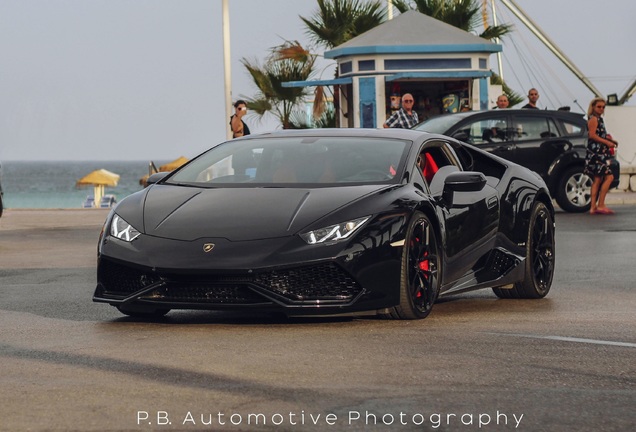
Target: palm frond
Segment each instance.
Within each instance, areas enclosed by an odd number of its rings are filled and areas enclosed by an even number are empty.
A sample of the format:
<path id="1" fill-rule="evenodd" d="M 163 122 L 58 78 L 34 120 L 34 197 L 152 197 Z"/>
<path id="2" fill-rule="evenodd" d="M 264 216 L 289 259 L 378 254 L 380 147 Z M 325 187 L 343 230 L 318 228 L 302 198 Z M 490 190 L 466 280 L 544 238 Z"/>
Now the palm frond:
<path id="1" fill-rule="evenodd" d="M 312 123 L 305 112 L 297 110 L 298 111 L 293 111 L 290 115 L 289 121 L 289 125 L 288 129 L 310 129 L 314 127 Z"/>
<path id="2" fill-rule="evenodd" d="M 299 62 L 306 62 L 315 56 L 310 51 L 305 48 L 297 41 L 288 41 L 283 44 L 272 49 L 272 57 L 275 61 L 286 60 L 291 60 Z"/>
<path id="3" fill-rule="evenodd" d="M 328 105 L 323 113 L 320 118 L 314 121 L 314 128 L 333 128 L 337 127 L 337 116 L 336 111 L 333 105 Z"/>
<path id="4" fill-rule="evenodd" d="M 336 112 L 333 106 L 329 105 L 319 118 L 310 119 L 305 112 L 297 110 L 292 112 L 290 116 L 289 129 L 300 129 L 323 128 L 336 128 Z"/>
<path id="5" fill-rule="evenodd" d="M 333 48 L 377 26 L 385 20 L 385 11 L 380 1 L 374 0 L 363 2 L 359 0 L 317 0 L 318 10 L 312 18 L 299 17 L 305 23 L 307 35 L 315 42 L 328 48 Z"/>
<path id="6" fill-rule="evenodd" d="M 250 113 L 252 112 L 257 114 L 259 117 L 263 116 L 270 111 L 271 111 L 272 107 L 271 103 L 268 98 L 263 97 L 255 99 L 248 98 L 244 98 Z"/>
<path id="7" fill-rule="evenodd" d="M 262 67 L 256 62 L 251 62 L 244 58 L 240 61 L 248 71 L 251 76 L 254 83 L 260 92 L 267 98 L 275 96 L 275 92 L 268 77 L 266 67 Z"/>
<path id="8" fill-rule="evenodd" d="M 323 114 L 326 108 L 326 100 L 323 86 L 316 86 L 314 93 L 314 98 L 313 111 L 312 115 L 314 119 L 319 119 Z"/>
<path id="9" fill-rule="evenodd" d="M 468 32 L 475 32 L 481 25 L 483 21 L 481 11 L 481 6 L 478 0 L 394 0 L 394 6 L 402 13 L 410 10 L 414 10 L 444 22 L 458 28 Z M 504 24 L 487 28 L 479 36 L 485 39 L 492 40 L 511 32 L 513 28 L 511 25 Z"/>
<path id="10" fill-rule="evenodd" d="M 485 39 L 489 40 L 493 40 L 501 37 L 512 32 L 514 27 L 513 25 L 503 24 L 502 25 L 492 26 L 487 27 L 479 36 Z"/>

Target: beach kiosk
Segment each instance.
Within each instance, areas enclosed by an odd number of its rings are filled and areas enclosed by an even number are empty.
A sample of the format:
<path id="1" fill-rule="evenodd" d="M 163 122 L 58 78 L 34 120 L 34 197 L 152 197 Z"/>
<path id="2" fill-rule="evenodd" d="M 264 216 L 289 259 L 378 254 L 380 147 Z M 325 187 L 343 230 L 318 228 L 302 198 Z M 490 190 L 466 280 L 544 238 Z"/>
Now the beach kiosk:
<path id="1" fill-rule="evenodd" d="M 337 85 L 339 90 L 336 94 L 339 108 L 339 123 L 341 127 L 357 127 L 372 128 L 381 127 L 392 111 L 399 109 L 401 94 L 412 93 L 415 100 L 414 109 L 422 120 L 433 115 L 463 110 L 482 110 L 490 108 L 489 83 L 492 74 L 489 64 L 490 55 L 502 50 L 502 46 L 415 11 L 410 11 L 399 15 L 331 50 L 324 53 L 325 57 L 337 60 L 338 78 L 327 80 L 289 82 L 285 86 Z"/>

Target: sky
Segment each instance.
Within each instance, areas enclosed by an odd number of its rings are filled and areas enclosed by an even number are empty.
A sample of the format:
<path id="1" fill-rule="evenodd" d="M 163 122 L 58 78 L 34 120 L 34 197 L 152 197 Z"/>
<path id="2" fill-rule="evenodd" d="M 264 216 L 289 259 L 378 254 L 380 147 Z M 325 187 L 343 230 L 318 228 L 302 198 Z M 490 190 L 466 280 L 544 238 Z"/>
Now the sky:
<path id="1" fill-rule="evenodd" d="M 222 32 L 222 0 L 0 0 L 0 160 L 171 160 L 183 155 L 189 158 L 224 140 L 230 114 L 225 109 Z M 633 52 L 636 41 L 636 2 L 632 0 L 516 0 L 516 2 L 605 95 L 615 93 L 621 96 L 636 78 L 636 57 Z M 299 16 L 310 17 L 318 10 L 316 0 L 229 0 L 231 43 L 231 67 L 232 99 L 255 95 L 256 90 L 241 62 L 242 58 L 262 62 L 271 48 L 291 39 L 307 44 L 309 39 Z M 498 21 L 514 24 L 516 31 L 504 43 L 504 79 L 523 96 L 530 87 L 537 87 L 541 95 L 538 106 L 553 108 L 568 105 L 580 113 L 594 95 L 517 21 L 511 13 L 496 0 Z M 252 132 L 266 132 L 277 127 L 275 121 L 246 117 Z M 319 59 L 316 78 L 331 79 L 335 66 L 332 60 Z M 496 59 L 493 55 L 491 65 L 496 68 Z M 628 105 L 636 104 L 635 95 Z"/>

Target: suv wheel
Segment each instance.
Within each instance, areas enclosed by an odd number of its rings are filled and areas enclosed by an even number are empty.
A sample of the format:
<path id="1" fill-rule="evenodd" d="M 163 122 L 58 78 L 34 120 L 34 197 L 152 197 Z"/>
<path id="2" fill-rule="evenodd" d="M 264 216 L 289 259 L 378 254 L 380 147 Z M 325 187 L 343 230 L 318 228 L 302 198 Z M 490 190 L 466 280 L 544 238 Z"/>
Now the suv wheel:
<path id="1" fill-rule="evenodd" d="M 557 203 L 564 211 L 571 212 L 584 212 L 590 209 L 592 179 L 583 173 L 583 166 L 576 166 L 568 169 L 564 172 L 559 181 L 555 196 Z"/>

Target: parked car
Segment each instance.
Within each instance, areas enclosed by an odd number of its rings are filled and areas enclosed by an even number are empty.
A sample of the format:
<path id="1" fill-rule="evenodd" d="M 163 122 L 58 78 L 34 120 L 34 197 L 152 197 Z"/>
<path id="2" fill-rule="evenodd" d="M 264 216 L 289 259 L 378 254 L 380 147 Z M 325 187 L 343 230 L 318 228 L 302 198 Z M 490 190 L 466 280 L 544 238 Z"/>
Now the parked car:
<path id="1" fill-rule="evenodd" d="M 526 167 L 540 174 L 548 186 L 551 194 L 562 209 L 569 212 L 583 212 L 589 210 L 590 206 L 592 180 L 583 173 L 587 141 L 587 123 L 583 115 L 563 111 L 511 109 L 440 115 L 426 120 L 413 127 L 417 130 L 446 135 L 476 146 L 484 150 Z M 615 178 L 612 187 L 617 187 L 619 180 L 620 168 L 618 162 L 614 160 L 612 166 Z"/>
<path id="2" fill-rule="evenodd" d="M 162 316 L 172 309 L 197 309 L 281 312 L 290 315 L 375 314 L 394 319 L 417 319 L 427 317 L 438 296 L 490 287 L 501 298 L 543 298 L 551 288 L 555 261 L 554 209 L 545 183 L 536 173 L 448 137 L 401 129 L 323 129 L 253 135 L 219 144 L 173 172 L 154 173 L 148 180 L 150 186 L 123 199 L 109 214 L 98 243 L 97 286 L 92 300 L 110 304 L 129 316 Z"/>

